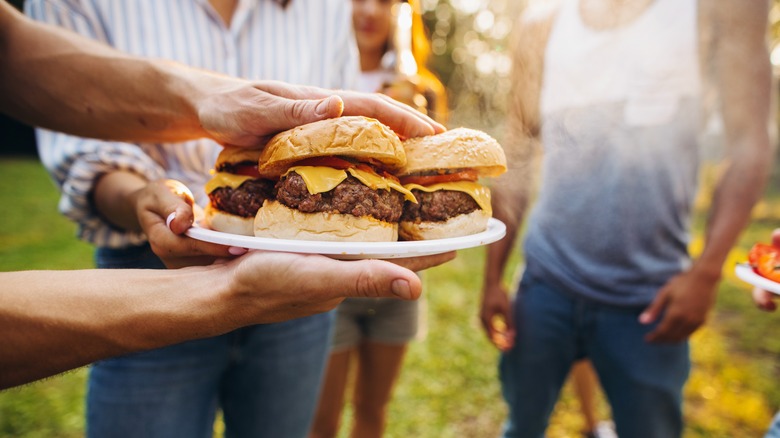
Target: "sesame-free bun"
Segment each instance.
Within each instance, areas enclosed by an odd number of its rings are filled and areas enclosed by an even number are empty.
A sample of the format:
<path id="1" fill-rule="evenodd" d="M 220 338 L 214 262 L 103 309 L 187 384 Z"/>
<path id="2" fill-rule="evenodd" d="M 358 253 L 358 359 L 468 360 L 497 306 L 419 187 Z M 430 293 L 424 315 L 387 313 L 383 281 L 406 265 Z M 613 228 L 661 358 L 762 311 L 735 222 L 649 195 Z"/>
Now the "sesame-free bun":
<path id="1" fill-rule="evenodd" d="M 386 169 L 392 171 L 401 168 L 406 162 L 404 149 L 397 135 L 388 127 L 374 119 L 361 116 L 348 116 L 324 120 L 304 125 L 279 133 L 268 142 L 260 155 L 258 170 L 262 177 L 274 178 L 282 175 L 293 162 L 309 157 L 334 156 L 353 157 L 359 159 L 371 159 L 384 165 Z"/>
<path id="2" fill-rule="evenodd" d="M 380 242 L 396 241 L 398 237 L 398 224 L 378 220 L 370 216 L 358 217 L 348 214 L 320 212 L 316 213 L 306 213 L 286 206 L 277 201 L 266 200 L 254 220 L 254 236 L 261 237 L 300 240 Z"/>
<path id="3" fill-rule="evenodd" d="M 497 141 L 486 133 L 477 130 L 466 128 L 457 128 L 434 135 L 408 139 L 402 143 L 406 153 L 407 163 L 398 175 L 406 175 L 441 169 L 451 169 L 468 168 L 475 169 L 481 177 L 487 177 L 498 176 L 506 171 L 506 159 L 503 149 Z"/>
<path id="4" fill-rule="evenodd" d="M 419 222 L 407 221 L 401 221 L 399 227 L 399 235 L 402 240 L 431 240 L 457 237 L 475 234 L 485 231 L 487 228 L 487 223 L 491 216 L 488 212 L 480 209 L 467 214 L 463 214 L 455 216 L 445 221 L 440 222 L 428 221 Z"/>
<path id="5" fill-rule="evenodd" d="M 244 217 L 232 214 L 215 208 L 209 202 L 204 209 L 204 223 L 210 228 L 217 231 L 234 234 L 250 236 L 254 236 L 254 217 Z"/>
<path id="6" fill-rule="evenodd" d="M 230 146 L 225 146 L 220 152 L 216 160 L 215 167 L 219 168 L 220 165 L 225 163 L 234 164 L 245 162 L 251 162 L 256 163 L 261 153 L 261 149 L 253 148 Z"/>

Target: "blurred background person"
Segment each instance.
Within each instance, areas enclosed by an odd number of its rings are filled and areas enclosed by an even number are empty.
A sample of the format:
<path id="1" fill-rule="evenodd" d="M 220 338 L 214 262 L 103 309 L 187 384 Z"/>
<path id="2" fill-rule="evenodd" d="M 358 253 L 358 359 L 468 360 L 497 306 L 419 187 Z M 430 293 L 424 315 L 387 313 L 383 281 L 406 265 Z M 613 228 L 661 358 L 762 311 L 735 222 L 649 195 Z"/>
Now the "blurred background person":
<path id="1" fill-rule="evenodd" d="M 583 437 L 588 438 L 615 438 L 613 427 L 610 421 L 600 421 L 597 408 L 597 397 L 599 390 L 599 383 L 598 378 L 592 365 L 587 359 L 583 359 L 574 363 L 571 370 L 570 376 L 570 380 L 573 385 L 584 423 Z"/>
<path id="2" fill-rule="evenodd" d="M 251 326 L 218 336 L 99 362 L 90 369 L 87 398 L 87 434 L 92 437 L 179 436 L 211 436 L 216 412 L 221 408 L 227 436 L 303 437 L 308 434 L 326 358 L 332 313 L 327 313 L 278 323 Z M 358 72 L 358 56 L 351 30 L 351 6 L 343 0 L 261 0 L 251 3 L 236 0 L 182 1 L 129 0 L 122 2 L 107 0 L 29 0 L 24 7 L 32 18 L 70 29 L 136 55 L 174 60 L 192 66 L 247 79 L 277 80 L 332 89 L 353 89 Z M 202 208 L 208 201 L 204 188 L 221 147 L 217 142 L 203 139 L 179 144 L 103 142 L 39 130 L 37 134 L 40 158 L 61 189 L 60 211 L 78 224 L 80 238 L 97 246 L 96 259 L 99 268 L 163 268 L 208 263 L 225 248 L 174 234 L 166 227 L 159 227 L 167 188 L 158 182 L 170 179 L 184 182 Z M 171 228 L 181 229 L 184 217 L 191 218 L 191 210 L 172 216 Z"/>
<path id="3" fill-rule="evenodd" d="M 179 270 L 104 270 L 0 272 L 0 351 L 0 390 L 45 377 L 101 359 L 221 334 L 246 325 L 281 321 L 323 312 L 333 308 L 343 296 L 383 296 L 413 299 L 420 295 L 421 283 L 414 273 L 377 261 L 341 262 L 309 255 L 257 252 L 229 263 Z M 332 91 L 310 87 L 244 81 L 171 62 L 130 57 L 107 46 L 62 29 L 32 21 L 4 1 L 0 0 L 0 57 L 5 63 L 0 73 L 0 112 L 37 125 L 91 137 L 143 141 L 178 141 L 200 138 L 225 139 L 228 143 L 258 142 L 269 134 L 321 119 L 339 116 L 345 100 L 362 99 L 376 117 L 384 120 L 394 114 L 414 125 L 415 115 L 371 94 L 351 93 L 342 100 Z M 179 205 L 189 207 L 190 196 L 169 191 L 166 203 L 173 210 Z M 312 100 L 289 99 L 284 96 L 309 93 Z M 404 261 L 423 269 L 422 257 Z M 146 119 L 157 119 L 164 128 L 141 122 Z M 290 276 L 288 270 L 309 271 L 308 275 Z M 164 213 L 158 217 L 160 227 L 167 227 Z M 214 278 L 228 279 L 215 288 Z M 226 258 L 231 255 L 229 247 L 224 248 Z M 276 95 L 262 88 L 276 89 Z M 141 84 L 138 77 L 149 78 Z"/>
<path id="4" fill-rule="evenodd" d="M 374 299 L 345 300 L 337 308 L 331 350 L 319 403 L 312 429 L 311 438 L 337 437 L 349 381 L 354 382 L 352 394 L 353 422 L 350 436 L 362 438 L 381 437 L 385 428 L 387 407 L 391 399 L 393 388 L 401 370 L 408 343 L 417 335 L 422 315 L 420 301 L 406 302 L 378 298 Z M 385 93 L 428 114 L 439 122 L 444 122 L 447 106 L 444 86 L 426 66 L 429 52 L 428 38 L 416 2 L 402 2 L 395 0 L 352 0 L 354 28 L 360 55 L 361 72 L 358 83 L 360 91 Z M 414 57 L 402 66 L 399 60 L 406 52 Z M 399 12 L 401 6 L 411 8 Z"/>
<path id="5" fill-rule="evenodd" d="M 509 172 L 493 189 L 494 215 L 507 224 L 507 238 L 488 248 L 481 317 L 490 339 L 495 339 L 494 317 L 506 319 L 506 336 L 514 345 L 501 355 L 500 380 L 509 411 L 504 437 L 542 437 L 560 390 L 574 361 L 590 358 L 608 398 L 619 437 L 673 438 L 683 432 L 683 390 L 690 368 L 688 337 L 705 322 L 714 300 L 725 258 L 750 218 L 751 209 L 762 194 L 773 158 L 769 139 L 771 82 L 766 36 L 768 5 L 766 1 L 710 0 L 565 0 L 528 13 L 516 28 L 507 141 Z M 717 181 L 701 254 L 693 261 L 687 250 L 701 158 L 699 137 L 714 108 L 721 111 L 725 135 L 726 167 Z M 512 305 L 502 282 L 504 269 L 525 213 L 535 196 L 522 245 L 526 266 Z M 541 172 L 538 194 L 534 193 L 537 164 Z"/>

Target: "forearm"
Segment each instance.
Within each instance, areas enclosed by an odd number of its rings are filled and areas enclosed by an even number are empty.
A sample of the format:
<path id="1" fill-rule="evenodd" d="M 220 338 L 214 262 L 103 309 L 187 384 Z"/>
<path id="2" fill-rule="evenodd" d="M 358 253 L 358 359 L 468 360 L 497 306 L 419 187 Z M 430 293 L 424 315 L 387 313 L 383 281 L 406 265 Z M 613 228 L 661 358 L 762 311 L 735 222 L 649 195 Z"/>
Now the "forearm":
<path id="1" fill-rule="evenodd" d="M 765 39 L 768 8 L 767 2 L 742 2 L 738 0 L 720 0 L 706 3 L 712 10 L 713 27 L 718 29 L 712 61 L 715 82 L 720 97 L 726 137 L 728 168 L 716 188 L 707 228 L 704 250 L 694 266 L 711 274 L 720 274 L 721 267 L 743 228 L 748 224 L 752 207 L 762 195 L 772 163 L 772 149 L 769 137 L 769 128 L 774 122 L 770 101 L 772 91 L 771 70 Z"/>
<path id="2" fill-rule="evenodd" d="M 4 67 L 0 72 L 0 93 L 6 96 L 0 109 L 28 123 L 78 135 L 111 139 L 143 141 L 151 139 L 175 141 L 208 136 L 199 124 L 195 101 L 202 97 L 203 83 L 196 86 L 191 77 L 195 72 L 175 64 L 132 58 L 99 43 L 64 30 L 57 29 L 31 21 L 15 11 L 5 2 L 0 7 L 3 27 L 0 58 Z M 12 89 L 25 89 L 25 93 L 14 93 Z"/>
<path id="3" fill-rule="evenodd" d="M 218 335 L 232 329 L 229 318 L 225 318 L 225 306 L 216 298 L 228 284 L 227 267 L 214 266 L 170 271 L 136 270 L 34 271 L 0 273 L 0 330 L 3 334 L 0 341 L 0 388 L 7 388 L 87 364 L 96 360 L 135 351 L 155 348 L 191 339 Z"/>
<path id="4" fill-rule="evenodd" d="M 695 268 L 712 276 L 719 276 L 724 262 L 743 229 L 749 224 L 752 208 L 762 195 L 769 174 L 771 163 L 771 149 L 768 143 L 768 137 L 756 140 L 760 146 L 752 149 L 743 148 L 744 155 L 732 161 L 717 186 L 713 196 L 713 201 L 706 229 L 704 249 L 694 264 Z"/>

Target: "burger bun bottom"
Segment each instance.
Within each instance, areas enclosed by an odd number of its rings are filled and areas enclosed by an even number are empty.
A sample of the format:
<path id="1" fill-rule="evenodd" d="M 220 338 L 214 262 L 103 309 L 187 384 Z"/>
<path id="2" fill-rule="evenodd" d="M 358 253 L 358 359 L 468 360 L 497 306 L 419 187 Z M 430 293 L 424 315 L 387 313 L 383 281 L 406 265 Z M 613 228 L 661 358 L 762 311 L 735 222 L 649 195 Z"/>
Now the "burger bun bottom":
<path id="1" fill-rule="evenodd" d="M 445 221 L 425 221 L 421 222 L 403 221 L 400 222 L 399 233 L 400 238 L 404 240 L 431 240 L 458 237 L 475 234 L 485 231 L 489 220 L 491 216 L 488 212 L 479 209 L 469 213 L 455 216 Z"/>
<path id="2" fill-rule="evenodd" d="M 254 235 L 258 237 L 264 237 L 299 240 L 369 242 L 385 242 L 398 240 L 398 224 L 378 220 L 369 216 L 357 217 L 349 214 L 331 213 L 306 213 L 286 206 L 276 201 L 266 200 L 254 220 Z"/>
<path id="3" fill-rule="evenodd" d="M 217 231 L 234 234 L 250 236 L 254 236 L 253 224 L 254 226 L 254 217 L 243 217 L 222 211 L 215 208 L 209 203 L 204 210 L 204 223 L 210 228 Z"/>

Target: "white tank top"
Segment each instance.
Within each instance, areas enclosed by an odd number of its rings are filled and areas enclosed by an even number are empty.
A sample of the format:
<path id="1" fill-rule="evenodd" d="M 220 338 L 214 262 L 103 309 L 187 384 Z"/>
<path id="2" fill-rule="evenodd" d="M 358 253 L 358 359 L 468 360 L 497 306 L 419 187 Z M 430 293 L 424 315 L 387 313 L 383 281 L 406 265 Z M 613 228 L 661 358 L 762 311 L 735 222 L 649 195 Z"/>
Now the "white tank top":
<path id="1" fill-rule="evenodd" d="M 626 100 L 630 103 L 625 110 L 626 122 L 643 124 L 659 122 L 672 114 L 680 97 L 698 95 L 701 87 L 698 63 L 697 1 L 693 0 L 654 0 L 638 18 L 618 28 L 607 30 L 597 30 L 589 27 L 583 22 L 579 12 L 579 0 L 564 0 L 547 45 L 541 99 L 542 115 L 566 108 L 583 107 L 600 103 Z M 571 74 L 572 66 L 576 66 L 577 74 Z"/>

